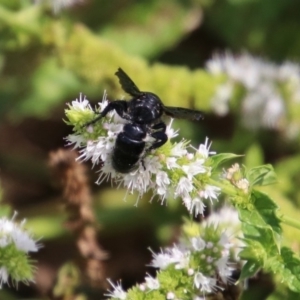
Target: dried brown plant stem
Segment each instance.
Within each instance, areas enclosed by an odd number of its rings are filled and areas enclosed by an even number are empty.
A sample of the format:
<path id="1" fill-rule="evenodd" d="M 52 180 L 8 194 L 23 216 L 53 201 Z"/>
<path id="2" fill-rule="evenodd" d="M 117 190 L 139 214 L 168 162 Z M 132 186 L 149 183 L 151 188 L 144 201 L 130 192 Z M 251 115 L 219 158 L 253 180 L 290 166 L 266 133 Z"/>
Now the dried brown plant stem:
<path id="1" fill-rule="evenodd" d="M 106 288 L 106 283 L 103 264 L 103 260 L 107 259 L 107 254 L 102 250 L 97 241 L 97 228 L 98 226 L 95 221 L 95 217 L 91 206 L 92 198 L 86 174 L 86 167 L 76 161 L 78 154 L 74 151 L 60 149 L 50 153 L 49 164 L 54 174 L 54 178 L 59 181 L 63 191 L 63 197 L 65 205 L 65 209 L 68 214 L 68 220 L 66 223 L 67 228 L 76 236 L 76 242 L 78 250 L 82 258 L 86 276 L 89 280 L 89 283 L 100 288 Z"/>

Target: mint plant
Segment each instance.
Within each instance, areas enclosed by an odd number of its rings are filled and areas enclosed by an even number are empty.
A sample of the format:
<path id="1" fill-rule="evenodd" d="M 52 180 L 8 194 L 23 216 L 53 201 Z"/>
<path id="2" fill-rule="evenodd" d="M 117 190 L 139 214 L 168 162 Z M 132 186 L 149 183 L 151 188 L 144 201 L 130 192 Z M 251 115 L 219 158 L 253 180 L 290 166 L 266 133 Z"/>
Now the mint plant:
<path id="1" fill-rule="evenodd" d="M 197 148 L 192 147 L 189 141 L 182 139 L 179 143 L 172 142 L 172 138 L 179 133 L 172 128 L 172 120 L 166 130 L 169 139 L 166 144 L 145 154 L 136 170 L 130 173 L 122 174 L 115 171 L 111 164 L 111 155 L 116 137 L 127 121 L 120 118 L 115 112 L 111 112 L 105 117 L 92 125 L 87 126 L 107 104 L 107 97 L 104 93 L 103 101 L 93 110 L 87 98 L 82 96 L 71 103 L 66 110 L 66 123 L 73 127 L 73 134 L 66 137 L 67 143 L 80 151 L 79 161 L 91 160 L 95 168 L 99 165 L 100 175 L 96 183 L 100 184 L 105 180 L 111 180 L 127 189 L 130 193 L 137 192 L 138 196 L 136 206 L 143 195 L 150 191 L 164 203 L 172 199 L 182 202 L 191 216 L 203 215 L 208 203 L 214 205 L 220 196 L 224 198 L 231 211 L 227 220 L 237 220 L 232 224 L 222 225 L 224 217 L 222 210 L 213 214 L 202 223 L 197 225 L 190 221 L 186 223 L 179 243 L 153 254 L 151 266 L 159 269 L 156 278 L 147 275 L 143 284 L 134 287 L 125 292 L 120 285 L 111 283 L 113 289 L 107 295 L 113 299 L 193 299 L 200 299 L 225 288 L 226 285 L 235 283 L 231 275 L 237 266 L 241 266 L 239 282 L 255 275 L 260 269 L 276 274 L 292 291 L 300 292 L 299 259 L 289 248 L 281 246 L 281 223 L 286 223 L 299 228 L 299 224 L 282 215 L 277 205 L 268 195 L 256 188 L 276 183 L 276 176 L 271 164 L 248 169 L 233 162 L 239 155 L 228 153 L 216 153 L 211 150 L 211 143 L 207 140 Z M 227 161 L 233 161 L 232 166 L 226 170 L 221 166 Z M 237 225 L 238 229 L 230 230 L 230 228 Z M 151 144 L 151 140 L 146 142 Z"/>

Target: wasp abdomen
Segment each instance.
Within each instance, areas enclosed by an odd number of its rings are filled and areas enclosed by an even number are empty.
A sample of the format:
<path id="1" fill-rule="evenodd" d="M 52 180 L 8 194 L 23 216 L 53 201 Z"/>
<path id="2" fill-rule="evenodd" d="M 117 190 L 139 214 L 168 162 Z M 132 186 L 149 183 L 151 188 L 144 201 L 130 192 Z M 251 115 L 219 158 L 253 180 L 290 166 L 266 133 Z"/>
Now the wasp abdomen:
<path id="1" fill-rule="evenodd" d="M 137 164 L 144 152 L 145 148 L 145 143 L 144 139 L 146 136 L 146 132 L 142 125 L 136 124 L 125 124 L 122 132 L 118 134 L 115 145 L 112 157 L 112 165 L 115 170 L 121 173 L 127 173 L 137 168 L 138 166 Z"/>

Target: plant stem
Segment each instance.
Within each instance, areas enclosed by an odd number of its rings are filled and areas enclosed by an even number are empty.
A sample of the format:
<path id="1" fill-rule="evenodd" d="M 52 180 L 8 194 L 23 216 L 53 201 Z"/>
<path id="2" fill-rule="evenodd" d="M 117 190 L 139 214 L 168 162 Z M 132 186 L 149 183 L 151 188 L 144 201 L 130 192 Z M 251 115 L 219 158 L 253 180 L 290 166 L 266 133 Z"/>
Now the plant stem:
<path id="1" fill-rule="evenodd" d="M 277 214 L 277 216 L 280 220 L 283 223 L 290 226 L 295 228 L 300 229 L 300 221 L 297 220 L 287 216 L 281 214 Z"/>
<path id="2" fill-rule="evenodd" d="M 236 188 L 233 186 L 226 184 L 225 184 L 221 182 L 210 178 L 209 181 L 211 184 L 220 188 L 221 188 L 222 192 L 230 196 L 236 196 L 238 194 Z"/>

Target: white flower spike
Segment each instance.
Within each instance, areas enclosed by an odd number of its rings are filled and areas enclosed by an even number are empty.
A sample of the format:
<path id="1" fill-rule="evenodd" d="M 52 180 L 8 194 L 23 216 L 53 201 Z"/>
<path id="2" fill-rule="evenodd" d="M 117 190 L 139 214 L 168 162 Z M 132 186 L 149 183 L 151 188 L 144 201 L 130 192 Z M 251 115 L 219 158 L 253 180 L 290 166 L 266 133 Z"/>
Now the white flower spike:
<path id="1" fill-rule="evenodd" d="M 138 192 L 138 200 L 147 192 L 152 191 L 153 195 L 158 195 L 162 204 L 169 198 L 181 198 L 188 211 L 196 216 L 203 213 L 208 199 L 211 202 L 216 201 L 220 192 L 219 188 L 209 183 L 212 172 L 210 157 L 216 153 L 210 150 L 211 144 L 206 137 L 205 143 L 200 145 L 198 149 L 189 146 L 189 142 L 182 140 L 181 142 L 173 144 L 170 140 L 178 134 L 171 128 L 172 120 L 167 127 L 168 142 L 155 150 L 147 151 L 141 156 L 134 170 L 127 173 L 120 173 L 115 170 L 113 166 L 112 155 L 118 135 L 123 131 L 123 127 L 128 121 L 121 118 L 113 111 L 93 124 L 86 127 L 81 125 L 91 122 L 95 118 L 95 114 L 85 96 L 80 95 L 79 99 L 73 100 L 66 111 L 68 119 L 68 123 L 74 125 L 75 133 L 70 135 L 66 138 L 68 145 L 74 145 L 74 147 L 79 149 L 80 155 L 78 159 L 82 161 L 91 160 L 94 167 L 101 164 L 100 176 L 96 183 L 99 184 L 106 180 L 114 180 L 118 186 L 122 186 L 131 193 Z M 98 112 L 102 111 L 108 104 L 105 93 L 102 102 L 96 110 Z M 145 139 L 147 149 L 153 144 L 153 138 L 148 134 Z M 81 126 L 75 125 L 79 122 L 78 113 L 79 109 L 88 121 L 80 121 Z M 195 152 L 188 152 L 188 148 L 192 149 Z"/>

